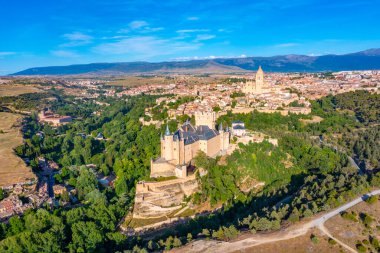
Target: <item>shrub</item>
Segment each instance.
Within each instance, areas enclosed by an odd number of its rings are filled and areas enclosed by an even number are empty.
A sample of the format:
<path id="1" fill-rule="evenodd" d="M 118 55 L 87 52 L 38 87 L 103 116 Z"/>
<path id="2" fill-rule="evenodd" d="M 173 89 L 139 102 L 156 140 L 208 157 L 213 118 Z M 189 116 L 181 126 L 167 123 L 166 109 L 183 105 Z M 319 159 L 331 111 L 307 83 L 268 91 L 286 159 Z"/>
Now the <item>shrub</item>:
<path id="1" fill-rule="evenodd" d="M 366 201 L 367 203 L 372 204 L 376 203 L 378 201 L 378 197 L 376 196 L 373 196 L 369 197 Z"/>
<path id="2" fill-rule="evenodd" d="M 363 253 L 367 251 L 366 247 L 360 243 L 356 244 L 356 247 L 358 251 Z"/>
<path id="3" fill-rule="evenodd" d="M 377 239 L 373 237 L 371 237 L 370 240 L 371 245 L 375 248 L 375 250 L 379 251 L 380 249 L 380 244 L 378 240 L 379 239 Z"/>
<path id="4" fill-rule="evenodd" d="M 313 234 L 311 234 L 310 238 L 313 243 L 316 244 L 320 241 L 319 240 L 317 236 Z"/>
<path id="5" fill-rule="evenodd" d="M 351 213 L 346 212 L 342 212 L 341 215 L 342 218 L 356 222 L 358 222 L 358 220 L 356 216 L 356 213 L 352 211 Z"/>
<path id="6" fill-rule="evenodd" d="M 330 238 L 329 237 L 328 242 L 330 245 L 336 245 L 337 243 L 334 239 Z"/>

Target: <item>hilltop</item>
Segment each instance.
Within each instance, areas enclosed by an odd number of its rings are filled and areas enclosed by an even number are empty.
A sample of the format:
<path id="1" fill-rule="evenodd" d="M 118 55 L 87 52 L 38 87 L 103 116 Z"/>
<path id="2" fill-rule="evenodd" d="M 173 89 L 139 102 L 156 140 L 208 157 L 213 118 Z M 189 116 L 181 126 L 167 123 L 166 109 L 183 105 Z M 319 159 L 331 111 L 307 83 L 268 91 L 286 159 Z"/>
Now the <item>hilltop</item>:
<path id="1" fill-rule="evenodd" d="M 333 55 L 333 54 L 318 56 L 296 55 L 285 55 L 266 57 L 221 58 L 202 60 L 176 61 L 158 62 L 154 63 L 150 62 L 141 62 L 96 63 L 61 66 L 36 67 L 17 72 L 11 75 L 78 75 L 82 74 L 97 75 L 114 75 L 137 74 L 153 74 L 157 73 L 166 74 L 174 73 L 189 74 L 212 73 L 236 73 L 256 70 L 261 65 L 266 71 L 273 72 L 308 72 L 331 71 L 358 70 L 373 70 L 380 69 L 380 49 L 371 49 L 363 51 L 341 55 Z"/>

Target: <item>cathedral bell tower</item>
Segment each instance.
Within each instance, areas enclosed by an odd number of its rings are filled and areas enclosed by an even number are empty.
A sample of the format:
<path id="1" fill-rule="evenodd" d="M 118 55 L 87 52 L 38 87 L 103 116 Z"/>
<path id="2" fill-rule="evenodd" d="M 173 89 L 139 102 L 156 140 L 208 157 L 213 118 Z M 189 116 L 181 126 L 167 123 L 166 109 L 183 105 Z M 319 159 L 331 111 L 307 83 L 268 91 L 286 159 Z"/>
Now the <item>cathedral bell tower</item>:
<path id="1" fill-rule="evenodd" d="M 259 68 L 257 72 L 256 73 L 255 86 L 256 84 L 256 91 L 261 91 L 264 85 L 264 73 L 260 65 Z"/>

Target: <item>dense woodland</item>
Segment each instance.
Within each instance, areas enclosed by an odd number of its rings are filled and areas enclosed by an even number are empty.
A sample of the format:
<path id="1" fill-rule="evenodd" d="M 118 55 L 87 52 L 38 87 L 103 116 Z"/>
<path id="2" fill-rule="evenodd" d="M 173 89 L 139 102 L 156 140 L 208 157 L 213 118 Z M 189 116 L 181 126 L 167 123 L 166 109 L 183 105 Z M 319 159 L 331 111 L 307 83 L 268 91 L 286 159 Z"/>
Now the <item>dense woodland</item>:
<path id="1" fill-rule="evenodd" d="M 56 182 L 68 184 L 76 188 L 80 203 L 68 209 L 61 207 L 52 210 L 48 207 L 29 211 L 21 217 L 12 217 L 8 224 L 0 224 L 0 252 L 111 252 L 131 250 L 138 252 L 168 249 L 180 246 L 196 238 L 213 238 L 219 240 L 229 240 L 234 238 L 243 230 L 249 230 L 253 233 L 278 229 L 285 224 L 292 223 L 321 211 L 333 208 L 374 187 L 380 187 L 380 176 L 378 172 L 379 150 L 379 96 L 360 91 L 327 97 L 313 102 L 313 114 L 324 118 L 321 123 L 305 124 L 300 119 L 307 119 L 312 116 L 269 114 L 255 112 L 251 114 L 227 114 L 217 121 L 230 125 L 233 120 L 242 120 L 248 129 L 262 132 L 279 139 L 279 145 L 275 146 L 268 142 L 243 145 L 229 157 L 212 159 L 200 153 L 195 160 L 196 165 L 207 171 L 206 175 L 198 177 L 202 190 L 189 198 L 196 204 L 208 202 L 212 205 L 222 207 L 213 213 L 197 217 L 167 230 L 163 229 L 159 235 L 148 241 L 142 237 L 132 236 L 128 237 L 117 231 L 117 225 L 133 204 L 135 184 L 140 180 L 148 179 L 150 159 L 159 155 L 159 135 L 165 129 L 157 129 L 153 126 L 142 126 L 138 120 L 144 113 L 145 108 L 152 106 L 157 97 L 145 95 L 117 100 L 102 98 L 110 106 L 100 106 L 90 101 L 77 102 L 72 98 L 57 94 L 58 98 L 48 105 L 62 113 L 75 117 L 74 123 L 55 128 L 37 123 L 35 113 L 26 119 L 24 129 L 25 144 L 14 150 L 19 156 L 30 160 L 30 165 L 38 172 L 38 157 L 43 156 L 58 163 L 63 169 L 55 177 Z M 115 188 L 98 185 L 96 175 L 116 174 Z M 361 174 L 348 163 L 347 154 L 355 157 L 363 167 L 373 169 Z M 252 189 L 248 186 L 257 182 L 265 182 L 260 189 Z M 336 149 L 319 141 L 319 137 L 340 147 Z M 168 121 L 171 131 L 176 128 L 177 121 Z M 97 169 L 89 169 L 86 164 L 95 164 Z M 93 111 L 102 111 L 101 116 L 93 115 Z M 104 139 L 94 138 L 100 133 L 104 134 Z M 175 107 L 176 103 L 169 106 Z"/>

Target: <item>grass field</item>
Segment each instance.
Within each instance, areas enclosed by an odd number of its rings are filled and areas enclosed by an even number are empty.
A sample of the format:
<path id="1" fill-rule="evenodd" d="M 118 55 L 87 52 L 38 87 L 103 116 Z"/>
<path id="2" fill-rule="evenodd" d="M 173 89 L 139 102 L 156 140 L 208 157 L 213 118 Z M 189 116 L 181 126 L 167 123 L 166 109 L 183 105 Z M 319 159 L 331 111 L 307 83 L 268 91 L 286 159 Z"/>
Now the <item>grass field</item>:
<path id="1" fill-rule="evenodd" d="M 14 153 L 13 148 L 21 144 L 22 144 L 22 136 L 20 132 L 20 127 L 18 126 L 21 116 L 12 113 L 0 112 L 0 186 L 12 184 L 25 181 L 28 178 L 34 178 L 35 176 L 31 170 L 31 169 L 26 166 L 22 159 L 21 159 Z"/>
<path id="2" fill-rule="evenodd" d="M 25 85 L 9 84 L 0 84 L 0 97 L 7 96 L 16 96 L 27 93 L 31 93 L 40 92 L 41 90 L 33 86 L 29 85 Z"/>

